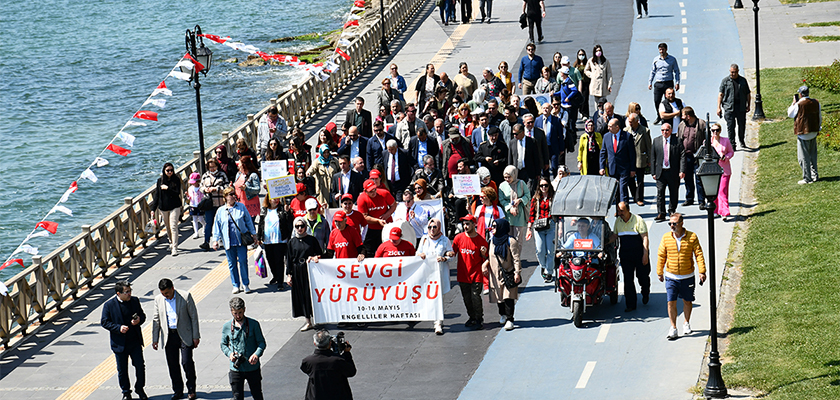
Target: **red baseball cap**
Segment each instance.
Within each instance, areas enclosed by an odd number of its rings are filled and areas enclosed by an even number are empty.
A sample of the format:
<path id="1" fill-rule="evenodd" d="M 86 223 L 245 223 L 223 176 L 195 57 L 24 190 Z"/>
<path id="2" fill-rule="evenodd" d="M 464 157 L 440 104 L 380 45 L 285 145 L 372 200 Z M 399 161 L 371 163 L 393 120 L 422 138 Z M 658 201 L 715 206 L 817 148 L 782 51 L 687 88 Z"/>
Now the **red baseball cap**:
<path id="1" fill-rule="evenodd" d="M 367 191 L 374 189 L 377 187 L 374 181 L 370 179 L 369 179 L 365 181 L 364 186 L 364 190 Z"/>
<path id="2" fill-rule="evenodd" d="M 380 178 L 381 175 L 379 170 L 373 169 L 375 170 L 371 170 L 369 176 L 371 179 L 376 178 Z"/>
<path id="3" fill-rule="evenodd" d="M 469 214 L 459 219 L 462 221 L 468 221 L 475 222 L 476 220 L 476 218 L 471 214 Z"/>
<path id="4" fill-rule="evenodd" d="M 401 228 L 399 227 L 393 227 L 390 232 L 389 238 L 392 240 L 396 240 L 401 239 L 402 233 Z"/>
<path id="5" fill-rule="evenodd" d="M 341 201 L 348 200 L 348 199 L 352 201 L 354 200 L 353 195 L 349 193 L 345 193 L 345 194 L 341 196 Z"/>
<path id="6" fill-rule="evenodd" d="M 296 185 L 296 189 L 298 194 L 303 193 L 305 193 L 307 189 L 305 184 L 303 183 L 297 183 Z"/>
<path id="7" fill-rule="evenodd" d="M 345 221 L 346 217 L 346 213 L 344 211 L 340 210 L 333 215 L 333 220 L 336 221 Z"/>

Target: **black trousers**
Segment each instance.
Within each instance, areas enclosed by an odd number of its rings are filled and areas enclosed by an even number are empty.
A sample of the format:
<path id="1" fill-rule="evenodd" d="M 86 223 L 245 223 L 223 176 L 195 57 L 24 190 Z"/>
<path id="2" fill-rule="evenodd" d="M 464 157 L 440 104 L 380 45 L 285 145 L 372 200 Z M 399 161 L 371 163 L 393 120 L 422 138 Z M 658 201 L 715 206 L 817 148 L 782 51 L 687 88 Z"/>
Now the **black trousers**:
<path id="1" fill-rule="evenodd" d="M 621 201 L 630 204 L 629 198 L 629 194 L 630 183 L 635 179 L 630 177 L 629 172 L 619 175 L 609 175 L 618 180 L 619 184 L 618 191 L 619 189 L 619 197 L 616 202 Z"/>
<path id="2" fill-rule="evenodd" d="M 196 373 L 193 355 L 193 348 L 192 343 L 187 344 L 183 342 L 178 334 L 177 329 L 170 328 L 165 346 L 165 354 L 170 377 L 174 394 L 184 394 L 184 381 L 182 380 L 181 367 L 183 367 L 186 378 L 186 383 L 187 393 L 196 393 Z"/>
<path id="3" fill-rule="evenodd" d="M 640 235 L 623 235 L 618 237 L 620 241 L 619 256 L 620 262 L 624 278 L 624 294 L 626 307 L 630 309 L 635 309 L 637 305 L 636 286 L 635 288 L 634 275 L 638 279 L 642 294 L 650 294 L 650 272 L 651 268 L 650 264 L 644 264 L 642 259 L 644 250 L 643 241 Z"/>
<path id="4" fill-rule="evenodd" d="M 638 15 L 642 15 L 642 9 L 644 8 L 645 15 L 646 14 L 648 14 L 648 1 L 646 0 L 636 0 L 637 9 L 637 13 Z"/>
<path id="5" fill-rule="evenodd" d="M 482 282 L 468 283 L 459 282 L 459 287 L 460 287 L 463 299 L 470 320 L 472 320 L 483 323 L 483 308 L 481 294 L 483 285 Z"/>
<path id="6" fill-rule="evenodd" d="M 253 399 L 258 400 L 263 400 L 263 396 L 261 382 L 261 370 L 259 369 L 253 371 L 239 371 L 229 370 L 229 380 L 234 400 L 242 400 L 244 397 L 244 386 L 246 380 L 247 382 Z"/>
<path id="7" fill-rule="evenodd" d="M 287 243 L 279 243 L 275 244 L 264 244 L 265 254 L 265 258 L 271 271 L 273 279 L 277 280 L 281 285 L 284 280 L 285 265 L 287 248 Z"/>
<path id="8" fill-rule="evenodd" d="M 145 385 L 145 368 L 143 356 L 143 346 L 138 344 L 119 353 L 114 352 L 116 360 L 119 386 L 124 394 L 131 394 L 131 387 L 128 372 L 128 361 L 130 357 L 136 373 L 135 392 L 139 393 L 142 392 Z"/>
<path id="9" fill-rule="evenodd" d="M 481 16 L 482 21 L 485 20 L 485 16 L 488 20 L 491 18 L 492 14 L 492 1 L 494 0 L 480 0 L 479 7 L 481 14 L 482 18 Z M 467 1 L 469 2 L 471 0 L 462 0 L 463 3 L 463 1 Z M 486 8 L 486 15 L 485 12 L 485 6 Z"/>
<path id="10" fill-rule="evenodd" d="M 737 132 L 738 143 L 743 144 L 745 143 L 746 113 L 745 111 L 737 112 L 724 112 L 724 119 L 727 125 L 727 130 L 728 136 L 733 147 L 733 150 L 736 146 L 736 132 L 735 127 L 737 122 L 738 129 Z"/>
<path id="11" fill-rule="evenodd" d="M 366 236 L 364 240 L 365 254 L 366 257 L 374 257 L 376 252 L 378 248 L 382 243 L 382 239 L 381 237 L 382 233 L 382 229 L 371 229 L 369 228 L 367 232 Z"/>
<path id="12" fill-rule="evenodd" d="M 635 178 L 629 181 L 629 187 L 630 193 L 636 202 L 640 201 L 644 201 L 644 184 L 645 168 L 638 168 L 637 166 Z"/>
<path id="13" fill-rule="evenodd" d="M 674 84 L 673 79 L 669 81 L 665 81 L 655 82 L 653 86 L 654 106 L 654 110 L 657 116 L 656 120 L 660 121 L 658 109 L 665 92 L 667 88 L 674 88 Z"/>
<path id="14" fill-rule="evenodd" d="M 680 181 L 678 173 L 673 164 L 672 165 L 672 171 L 664 172 L 656 178 L 657 194 L 656 198 L 657 202 L 657 212 L 660 214 L 666 214 L 665 203 L 665 190 L 668 189 L 669 195 L 669 200 L 668 215 L 676 212 L 679 200 L 679 189 Z"/>
<path id="15" fill-rule="evenodd" d="M 497 303 L 499 311 L 499 315 L 507 317 L 508 320 L 513 321 L 514 319 L 515 303 L 515 299 L 505 299 L 501 302 Z"/>
<path id="16" fill-rule="evenodd" d="M 472 17 L 472 2 L 469 0 L 461 0 L 461 9 L 462 23 L 468 23 Z"/>
<path id="17" fill-rule="evenodd" d="M 529 15 L 527 18 L 528 19 L 529 33 L 529 38 L 531 42 L 535 42 L 534 33 L 534 28 L 536 24 L 538 39 L 542 40 L 543 36 L 541 24 L 542 18 L 540 17 L 534 17 Z"/>
<path id="18" fill-rule="evenodd" d="M 695 172 L 699 167 L 696 162 L 696 158 L 694 154 L 690 154 L 686 153 L 686 159 L 687 167 L 684 180 L 686 188 L 686 200 L 692 200 L 696 197 L 698 205 L 706 202 L 705 201 L 704 190 L 699 176 L 697 176 Z"/>

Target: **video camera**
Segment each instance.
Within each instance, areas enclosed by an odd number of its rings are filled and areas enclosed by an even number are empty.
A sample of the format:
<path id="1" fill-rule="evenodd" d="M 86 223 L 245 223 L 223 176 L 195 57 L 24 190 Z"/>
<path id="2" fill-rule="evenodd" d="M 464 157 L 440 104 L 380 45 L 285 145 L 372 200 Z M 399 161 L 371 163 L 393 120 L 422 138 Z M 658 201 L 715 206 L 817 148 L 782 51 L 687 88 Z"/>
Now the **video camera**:
<path id="1" fill-rule="evenodd" d="M 345 333 L 343 331 L 336 334 L 338 335 L 331 336 L 330 343 L 330 347 L 333 352 L 337 355 L 341 355 L 349 348 L 351 348 L 350 344 L 346 341 L 345 337 Z"/>

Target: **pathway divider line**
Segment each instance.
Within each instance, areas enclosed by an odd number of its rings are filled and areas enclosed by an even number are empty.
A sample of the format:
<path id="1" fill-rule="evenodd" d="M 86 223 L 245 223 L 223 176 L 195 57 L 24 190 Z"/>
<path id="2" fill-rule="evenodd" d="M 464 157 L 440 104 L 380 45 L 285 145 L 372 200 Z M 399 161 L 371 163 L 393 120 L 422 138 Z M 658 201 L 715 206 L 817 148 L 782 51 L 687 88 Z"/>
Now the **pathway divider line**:
<path id="1" fill-rule="evenodd" d="M 85 400 L 116 373 L 116 364 L 115 357 L 112 353 L 102 362 L 87 374 L 75 383 L 57 398 L 57 400 Z M 207 274 L 189 290 L 192 295 L 196 305 L 224 281 L 228 273 L 228 262 L 225 260 Z M 151 317 L 147 317 L 147 322 L 143 328 L 142 332 L 144 339 L 144 349 L 151 345 L 152 339 L 151 333 L 152 329 Z"/>
<path id="2" fill-rule="evenodd" d="M 579 379 L 574 389 L 581 389 L 585 388 L 591 375 L 594 370 L 596 364 L 595 360 L 587 362 Z"/>
<path id="3" fill-rule="evenodd" d="M 448 58 L 463 38 L 472 25 L 472 23 L 468 24 L 460 24 L 448 38 L 437 52 L 431 59 L 429 63 L 434 64 L 436 72 Z M 422 73 L 414 78 L 405 93 L 405 99 L 412 99 L 416 97 L 416 92 L 414 89 L 420 77 L 425 76 L 425 67 Z M 422 105 L 414 105 L 420 109 Z M 478 9 L 474 7 L 474 11 L 478 11 Z"/>
<path id="4" fill-rule="evenodd" d="M 612 318 L 607 320 L 600 327 L 598 335 L 595 341 L 595 343 L 604 343 L 609 332 L 613 320 Z"/>

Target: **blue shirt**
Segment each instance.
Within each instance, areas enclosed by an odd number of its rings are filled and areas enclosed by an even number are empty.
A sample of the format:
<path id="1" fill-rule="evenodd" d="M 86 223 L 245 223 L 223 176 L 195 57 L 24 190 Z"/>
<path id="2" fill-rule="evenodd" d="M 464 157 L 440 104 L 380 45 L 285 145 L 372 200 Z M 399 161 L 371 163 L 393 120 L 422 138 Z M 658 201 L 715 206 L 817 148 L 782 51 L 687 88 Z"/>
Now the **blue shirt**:
<path id="1" fill-rule="evenodd" d="M 653 60 L 652 67 L 649 79 L 649 86 L 656 82 L 670 81 L 673 80 L 676 84 L 680 84 L 680 70 L 676 58 L 669 54 L 664 59 L 657 55 Z"/>
<path id="2" fill-rule="evenodd" d="M 533 59 L 526 55 L 521 59 L 519 71 L 519 80 L 521 84 L 523 78 L 530 81 L 535 81 L 541 77 L 541 71 L 544 66 L 543 60 L 540 56 L 534 55 Z"/>
<path id="3" fill-rule="evenodd" d="M 600 238 L 590 231 L 586 237 L 581 237 L 579 232 L 576 231 L 567 239 L 562 248 L 569 249 L 574 249 L 574 240 L 579 239 L 589 239 L 593 241 L 593 250 L 601 247 Z M 586 251 L 576 251 L 572 253 L 579 257 L 584 255 Z"/>
<path id="4" fill-rule="evenodd" d="M 359 144 L 360 140 L 356 140 L 352 142 L 350 149 L 350 159 L 353 160 L 357 157 L 359 157 Z"/>
<path id="5" fill-rule="evenodd" d="M 428 154 L 427 145 L 427 141 L 424 141 L 418 140 L 418 144 L 417 161 L 418 165 L 424 165 L 424 162 L 423 158 Z"/>

